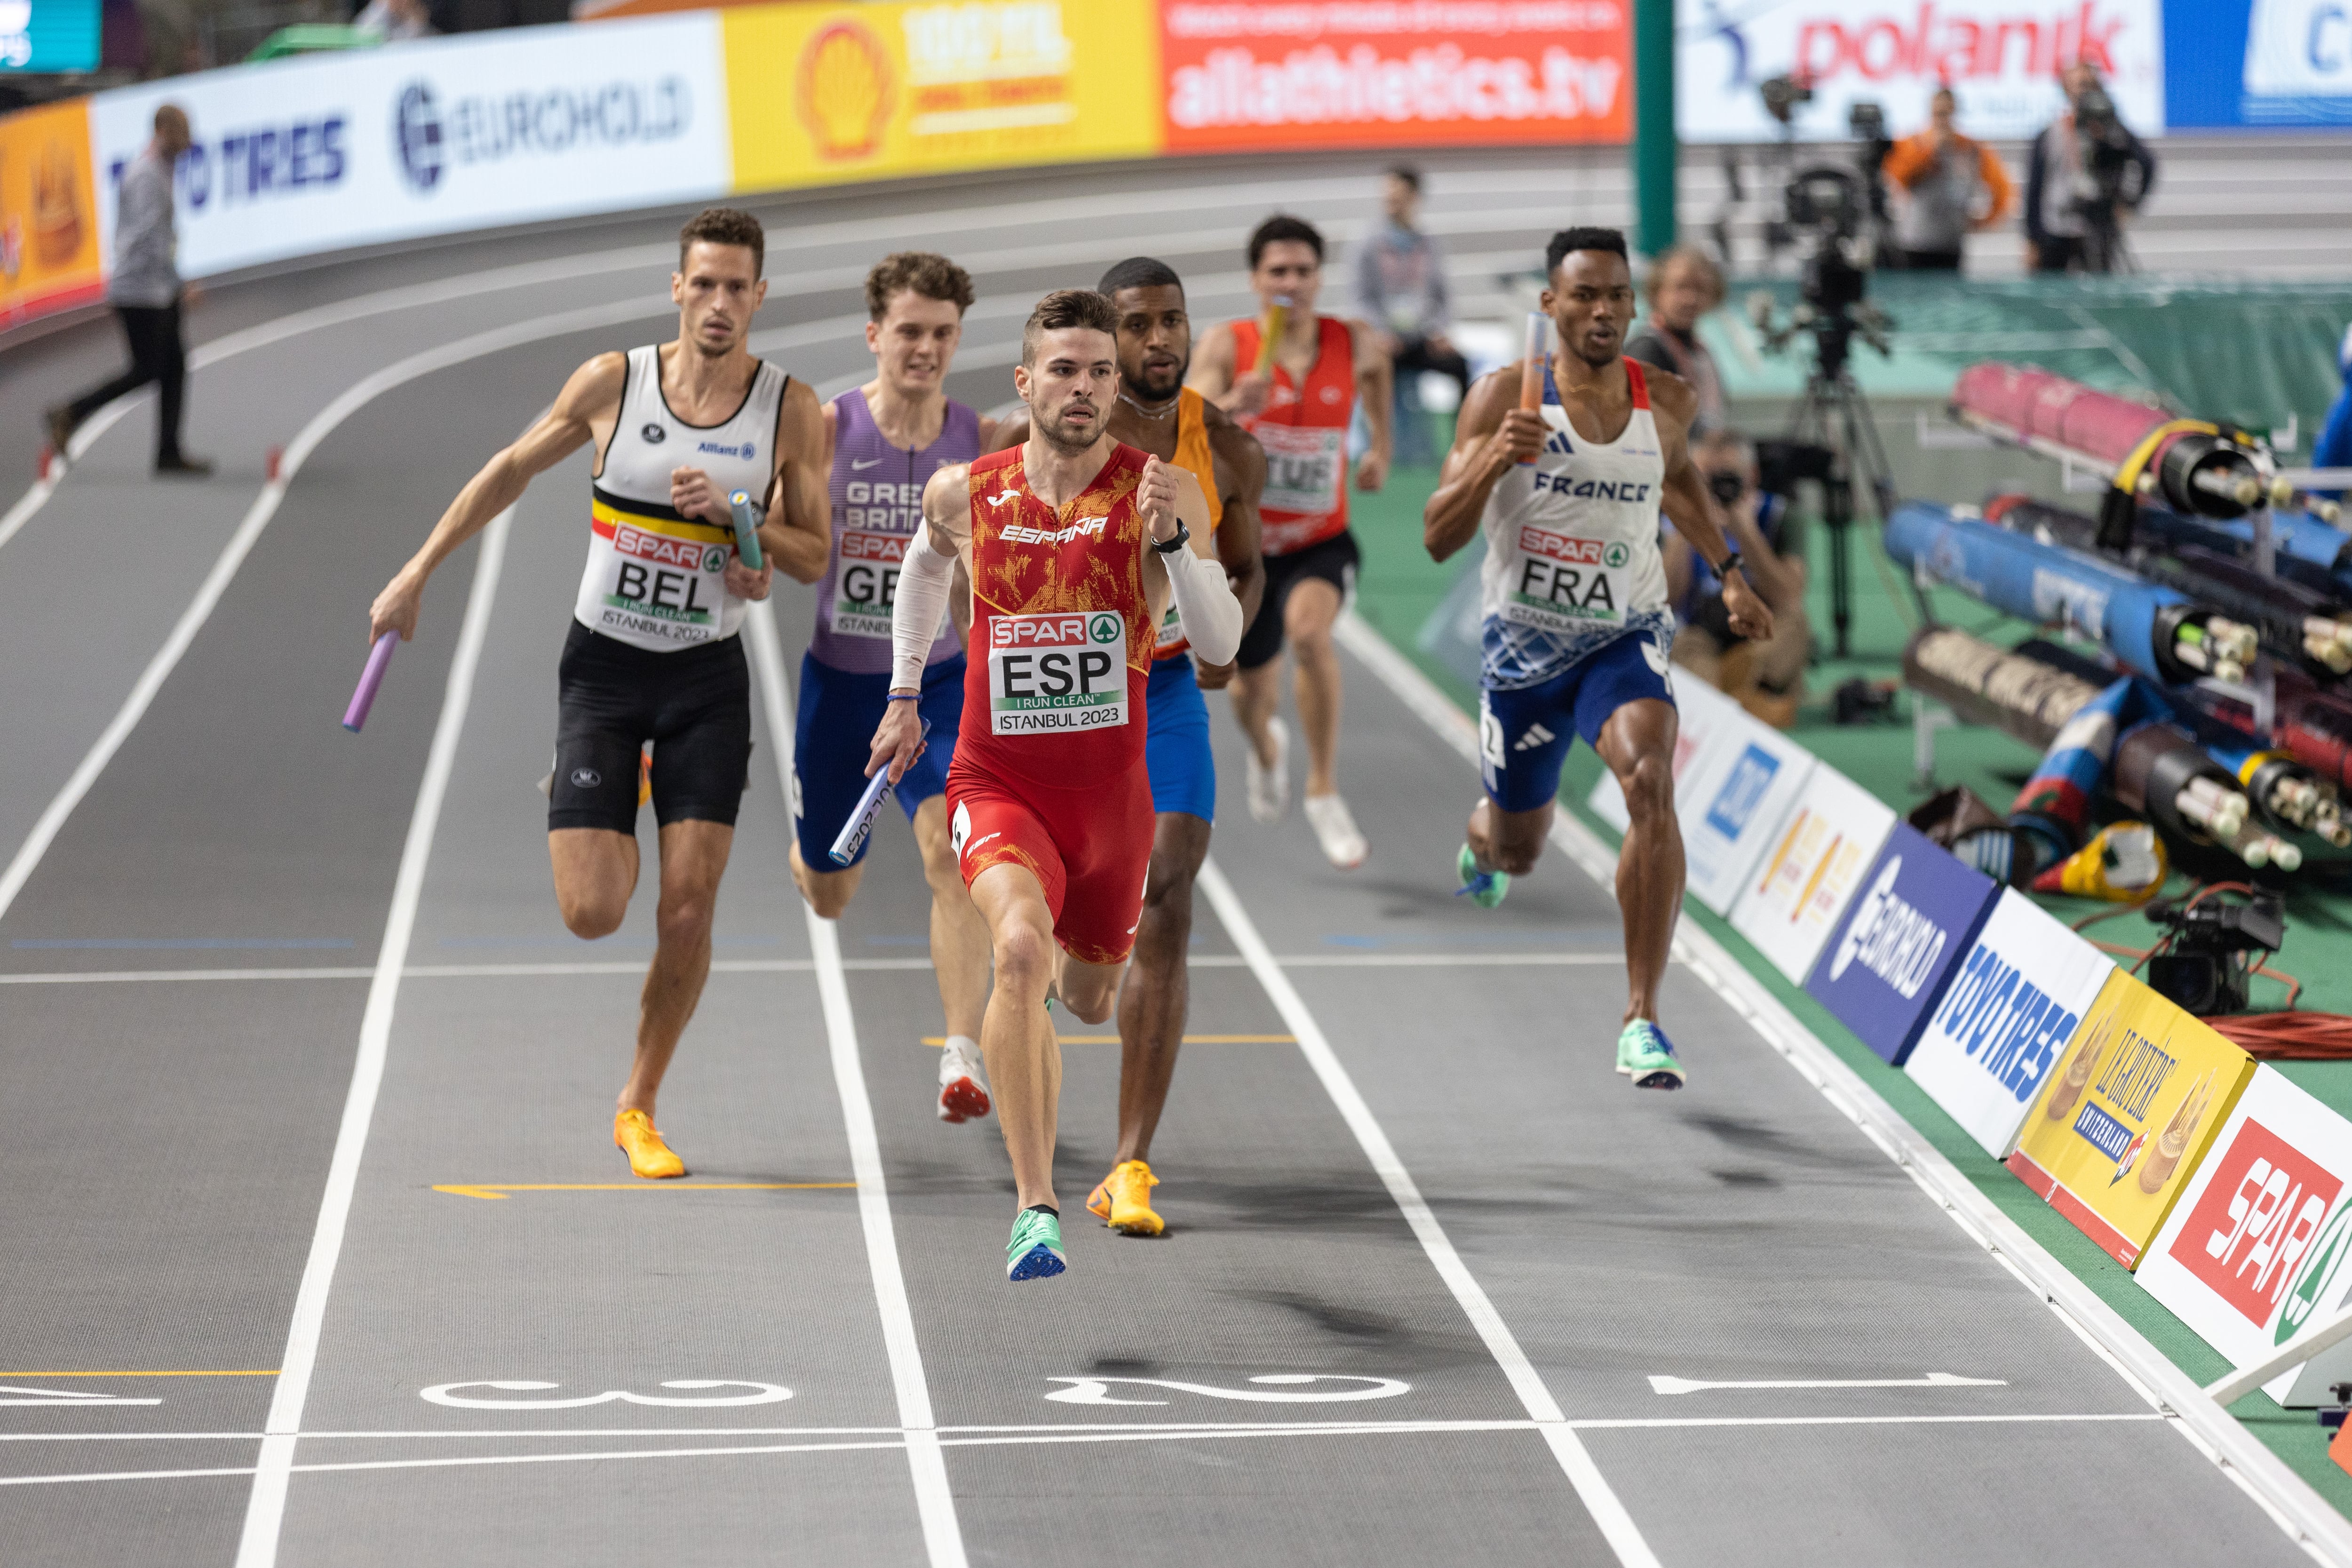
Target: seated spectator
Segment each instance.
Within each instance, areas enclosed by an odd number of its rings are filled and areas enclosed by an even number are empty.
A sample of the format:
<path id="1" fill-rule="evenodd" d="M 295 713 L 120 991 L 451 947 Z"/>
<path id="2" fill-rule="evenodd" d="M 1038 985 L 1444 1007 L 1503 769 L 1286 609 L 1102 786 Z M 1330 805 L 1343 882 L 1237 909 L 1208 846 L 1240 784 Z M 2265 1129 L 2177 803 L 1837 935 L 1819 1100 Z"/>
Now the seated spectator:
<path id="1" fill-rule="evenodd" d="M 1650 314 L 1628 335 L 1623 352 L 1630 357 L 1671 373 L 1690 383 L 1699 397 L 1692 431 L 1694 437 L 1725 425 L 1723 385 L 1710 353 L 1698 340 L 1695 331 L 1700 318 L 1721 304 L 1726 289 L 1722 272 L 1706 254 L 1692 246 L 1677 244 L 1662 252 L 1653 263 L 1644 284 Z"/>
<path id="2" fill-rule="evenodd" d="M 1886 258 L 1890 265 L 1916 269 L 1957 271 L 1961 268 L 1965 235 L 1995 226 L 2009 210 L 2012 187 L 2002 162 L 1991 148 L 1960 134 L 1955 127 L 1956 98 L 1950 88 L 1941 88 L 1931 99 L 1931 124 L 1927 130 L 1895 143 L 1881 167 L 1897 195 L 1895 255 Z"/>
<path id="3" fill-rule="evenodd" d="M 1447 336 L 1450 313 L 1443 256 L 1433 239 L 1415 226 L 1423 188 L 1421 174 L 1412 166 L 1399 164 L 1384 175 L 1382 224 L 1363 241 L 1355 257 L 1356 312 L 1368 322 L 1392 362 L 1401 460 L 1425 464 L 1434 458 L 1416 393 L 1421 374 L 1434 371 L 1457 384 L 1456 406 L 1469 386 L 1469 367 Z"/>
<path id="4" fill-rule="evenodd" d="M 1773 612 L 1774 634 L 1763 644 L 1744 641 L 1732 631 L 1723 605 L 1721 583 L 1677 532 L 1669 531 L 1664 551 L 1670 596 L 1680 624 L 1672 652 L 1673 662 L 1738 700 L 1754 716 L 1784 730 L 1794 725 L 1810 647 L 1810 630 L 1805 613 L 1806 566 L 1785 533 L 1786 499 L 1759 495 L 1756 449 L 1747 437 L 1719 427 L 1696 440 L 1692 456 L 1730 521 L 1729 542 L 1742 555 L 1747 579 Z"/>

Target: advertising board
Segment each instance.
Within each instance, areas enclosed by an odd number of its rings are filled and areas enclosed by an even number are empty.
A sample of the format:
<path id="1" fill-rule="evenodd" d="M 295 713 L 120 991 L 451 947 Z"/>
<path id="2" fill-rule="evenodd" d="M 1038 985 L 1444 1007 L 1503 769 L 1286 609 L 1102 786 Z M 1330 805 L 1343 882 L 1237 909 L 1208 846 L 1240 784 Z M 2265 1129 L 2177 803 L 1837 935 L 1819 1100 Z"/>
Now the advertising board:
<path id="1" fill-rule="evenodd" d="M 1903 822 L 1895 822 L 1812 967 L 1805 987 L 1874 1052 L 1894 1065 L 1904 1065 L 1945 993 L 1946 982 L 1971 955 L 1978 933 L 1996 901 L 1999 887 Z"/>
<path id="2" fill-rule="evenodd" d="M 1677 736 L 1671 769 L 1675 784 L 1678 808 L 1683 805 L 1683 783 L 1714 742 L 1722 741 L 1746 716 L 1737 701 L 1715 688 L 1693 678 L 1673 683 L 1673 696 L 1678 711 Z M 1588 796 L 1588 808 L 1622 836 L 1631 824 L 1622 795 L 1614 775 L 1604 769 Z M 1501 743 L 1499 728 L 1487 734 L 1482 710 L 1482 745 Z"/>
<path id="3" fill-rule="evenodd" d="M 34 73 L 70 73 L 92 71 L 100 67 L 101 51 L 101 7 L 99 0 L 0 0 L 0 72 Z"/>
<path id="4" fill-rule="evenodd" d="M 2352 126 L 2352 10 L 2340 0 L 2200 0 L 2166 7 L 2167 107 L 2172 125 L 2182 128 Z"/>
<path id="5" fill-rule="evenodd" d="M 2080 56 L 2099 68 L 2123 121 L 2143 136 L 2160 135 L 2165 119 L 2165 46 L 2159 0 L 1783 0 L 1778 4 L 1726 4 L 1721 0 L 1677 0 L 1677 115 L 1682 139 L 1696 142 L 1757 142 L 1779 139 L 1781 127 L 1764 110 L 1759 84 L 1777 76 L 1797 76 L 1811 83 L 1813 99 L 1794 111 L 1798 142 L 1843 141 L 1853 105 L 1867 100 L 1882 107 L 1890 134 L 1900 136 L 1926 126 L 1929 98 L 1940 84 L 1955 89 L 1960 130 L 1980 140 L 2024 139 L 2039 132 L 2061 109 L 2056 71 Z"/>
<path id="6" fill-rule="evenodd" d="M 1688 891 L 1717 914 L 1728 915 L 1751 868 L 1758 864 L 1817 764 L 1811 754 L 1784 735 L 1739 711 L 1732 715 L 1721 740 L 1712 742 L 1677 784 L 1676 806 L 1685 847 Z"/>
<path id="7" fill-rule="evenodd" d="M 98 299 L 102 291 L 99 218 L 94 197 L 86 100 L 74 100 L 22 111 L 0 121 L 0 328 Z"/>
<path id="8" fill-rule="evenodd" d="M 1729 916 L 1731 923 L 1790 980 L 1802 984 L 1896 820 L 1892 809 L 1826 764 L 1817 764 L 1811 772 L 1781 826 L 1744 883 Z"/>
<path id="9" fill-rule="evenodd" d="M 2212 1152 L 2193 1173 L 2137 1274 L 2140 1284 L 2237 1367 L 2267 1357 L 2304 1328 L 2340 1310 L 2352 1277 L 2344 1265 L 2352 1255 L 2352 1125 L 2271 1067 L 2258 1066 L 2246 1090 L 2212 1142 Z M 2267 1386 L 2282 1402 L 2297 1378 L 2289 1371 Z"/>
<path id="10" fill-rule="evenodd" d="M 2018 1146 L 2006 1162 L 2013 1173 L 2126 1267 L 2135 1268 L 2241 1096 L 2255 1065 L 2244 1051 L 2141 983 L 2119 971 L 2112 974 L 2078 1027 L 2027 1118 Z"/>
<path id="11" fill-rule="evenodd" d="M 89 101 L 101 237 L 110 255 L 115 189 L 122 166 L 150 141 L 154 108 L 169 100 L 189 110 L 195 142 L 177 168 L 179 263 L 184 276 L 201 277 L 256 263 L 399 238 L 716 196 L 730 189 L 726 111 L 719 78 L 718 22 L 708 15 L 680 15 L 579 27 L 523 28 L 222 69 L 100 93 Z"/>
<path id="12" fill-rule="evenodd" d="M 810 4 L 738 8 L 722 13 L 736 188 L 750 191 L 968 169 L 1147 155 L 1161 150 L 1153 0 L 961 0 L 939 4 Z"/>
<path id="13" fill-rule="evenodd" d="M 2057 1061 L 2116 969 L 2108 958 L 2014 889 L 2001 890 L 1976 939 L 1958 963 L 1905 1066 L 1911 1077 L 1993 1157 L 2005 1159 L 2013 1152 L 2025 1120 Z"/>
<path id="14" fill-rule="evenodd" d="M 1622 142 L 1631 137 L 1630 0 L 1160 0 L 1160 14 L 1167 149 L 1178 153 L 1471 143 Z"/>

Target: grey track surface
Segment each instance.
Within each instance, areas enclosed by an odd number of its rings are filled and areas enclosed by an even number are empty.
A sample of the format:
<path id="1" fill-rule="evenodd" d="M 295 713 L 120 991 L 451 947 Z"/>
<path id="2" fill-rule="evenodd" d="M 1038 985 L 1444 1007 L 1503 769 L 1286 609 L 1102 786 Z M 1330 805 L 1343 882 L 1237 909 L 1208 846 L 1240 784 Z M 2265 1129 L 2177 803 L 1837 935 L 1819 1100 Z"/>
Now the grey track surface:
<path id="1" fill-rule="evenodd" d="M 647 300 L 642 321 L 552 334 L 394 386 L 329 434 L 177 668 L 0 921 L 0 979 L 142 970 L 216 976 L 0 984 L 0 1384 L 162 1403 L 1 1410 L 0 1479 L 124 1476 L 0 1488 L 0 1559 L 50 1563 L 233 1561 L 272 1379 L 278 1364 L 333 1146 L 364 1000 L 478 551 L 450 563 L 361 740 L 333 725 L 361 658 L 364 603 L 469 471 L 590 353 L 661 333 L 659 247 L 675 214 L 365 259 L 225 291 L 220 331 L 393 288 L 487 278 L 499 267 L 639 247 L 635 266 L 389 310 L 222 359 L 196 383 L 196 446 L 230 459 L 210 485 L 164 489 L 141 479 L 142 418 L 110 432 L 0 557 L 0 710 L 9 714 L 0 858 L 16 847 L 99 733 L 257 490 L 261 457 L 360 377 L 436 343 L 609 300 Z M 2049 1562 L 2088 1511 L 2134 1521 L 2147 1561 L 2300 1561 L 2265 1517 L 1691 975 L 1670 976 L 1666 1005 L 1696 1073 L 1681 1096 L 1635 1095 L 1609 1068 L 1622 989 L 1609 897 L 1556 858 L 1488 915 L 1450 899 L 1450 857 L 1475 783 L 1397 700 L 1352 663 L 1344 777 L 1374 855 L 1352 876 L 1324 867 L 1303 824 L 1221 823 L 1216 858 L 1454 1242 L 1661 1563 L 1961 1563 Z M 650 877 L 620 935 L 589 948 L 563 933 L 548 896 L 538 778 L 551 743 L 554 659 L 576 576 L 583 464 L 542 480 L 520 507 L 430 863 L 298 1449 L 280 1563 L 926 1562 L 856 1194 L 842 1187 L 445 1194 L 439 1184 L 625 1183 L 606 1131 L 650 935 Z M 928 902 L 908 834 L 890 817 L 840 938 L 910 1305 L 971 1563 L 1606 1563 L 1610 1547 L 1299 1048 L 1281 1041 L 1189 1047 L 1157 1151 L 1168 1237 L 1131 1242 L 1086 1224 L 1078 1207 L 1112 1151 L 1116 1047 L 1068 1045 L 1060 1173 L 1073 1271 L 1017 1290 L 1000 1273 L 1011 1186 L 994 1125 L 942 1126 L 930 1109 L 939 1004 L 921 959 Z M 1009 259 L 980 279 L 985 301 L 1089 279 L 1135 235 L 1194 276 L 1198 316 L 1227 305 L 1240 233 L 1276 201 L 1320 218 L 1358 216 L 1362 159 L 1290 167 L 1192 165 L 775 203 L 770 333 L 856 310 L 851 285 L 790 294 L 812 268 L 859 268 L 883 247 L 1067 247 L 1080 261 Z M 782 858 L 788 826 L 763 723 L 706 997 L 664 1095 L 662 1121 L 703 1183 L 825 1184 L 853 1174 L 805 925 Z M 1575 216 L 1607 216 L 1622 186 L 1491 156 L 1438 203 L 1460 254 L 1526 252 L 1568 213 L 1538 191 L 1593 189 Z M 451 1408 L 419 1396 L 449 1383 L 541 1382 L 556 1398 L 723 1378 L 790 1387 L 789 1401 L 735 1407 Z M 1196 929 L 1192 1032 L 1285 1036 L 1285 1020 L 1202 900 Z M 1125 1405 L 1048 1401 L 1087 1376 L 1263 1392 L 1285 1375 L 1395 1380 L 1397 1396 L 1341 1405 L 1252 1403 L 1143 1382 L 1105 1384 Z M 47 339 L 0 391 L 0 426 L 14 427 L 112 348 L 96 328 Z M 1728 1382 L 1917 1379 L 1934 1371 L 1999 1386 L 1652 1391 L 1651 1374 Z M 852 335 L 776 353 L 822 387 L 858 370 Z M 1132 211 L 1097 224 L 1025 204 L 1121 191 Z M 795 675 L 811 605 L 783 586 L 776 617 Z M 1211 700 L 1228 807 L 1241 760 L 1223 699 Z M 983 405 L 1005 396 L 1004 369 L 975 364 L 952 390 Z M 968 353 L 1010 340 L 1018 309 L 976 312 Z M 1375 1424 L 1343 1434 L 1269 1431 L 1281 1422 Z"/>

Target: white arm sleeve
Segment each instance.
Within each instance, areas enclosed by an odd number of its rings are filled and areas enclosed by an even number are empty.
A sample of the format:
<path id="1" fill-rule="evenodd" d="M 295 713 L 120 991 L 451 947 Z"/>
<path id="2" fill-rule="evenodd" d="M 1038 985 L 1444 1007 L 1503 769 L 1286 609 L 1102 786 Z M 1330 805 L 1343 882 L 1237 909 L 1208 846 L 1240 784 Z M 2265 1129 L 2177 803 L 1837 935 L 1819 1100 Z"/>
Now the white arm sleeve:
<path id="1" fill-rule="evenodd" d="M 929 523 L 919 524 L 903 559 L 895 596 L 892 631 L 894 654 L 891 689 L 920 689 L 929 649 L 937 637 L 942 616 L 947 611 L 955 558 L 939 552 L 930 547 Z"/>
<path id="2" fill-rule="evenodd" d="M 1230 662 L 1237 654 L 1244 630 L 1242 606 L 1232 590 L 1221 561 L 1197 554 L 1189 546 L 1160 558 L 1166 566 L 1186 637 L 1206 664 L 1220 665 Z"/>

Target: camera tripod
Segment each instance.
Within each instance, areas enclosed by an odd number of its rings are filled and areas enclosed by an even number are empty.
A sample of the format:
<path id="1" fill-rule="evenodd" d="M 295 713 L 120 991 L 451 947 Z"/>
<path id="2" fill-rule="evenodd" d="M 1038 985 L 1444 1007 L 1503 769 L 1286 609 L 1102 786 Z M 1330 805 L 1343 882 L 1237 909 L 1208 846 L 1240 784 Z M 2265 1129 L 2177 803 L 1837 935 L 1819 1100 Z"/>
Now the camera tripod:
<path id="1" fill-rule="evenodd" d="M 1846 365 L 1843 341 L 1834 353 L 1825 333 L 1806 388 L 1790 419 L 1786 440 L 1792 452 L 1807 454 L 1790 478 L 1811 478 L 1822 486 L 1822 523 L 1829 530 L 1832 617 L 1836 658 L 1849 656 L 1852 611 L 1850 531 L 1854 517 L 1854 489 L 1857 479 L 1867 487 L 1868 500 L 1882 526 L 1896 504 L 1897 493 L 1871 408 Z"/>

